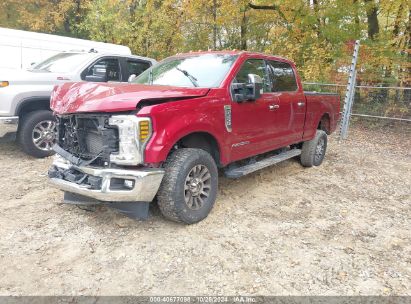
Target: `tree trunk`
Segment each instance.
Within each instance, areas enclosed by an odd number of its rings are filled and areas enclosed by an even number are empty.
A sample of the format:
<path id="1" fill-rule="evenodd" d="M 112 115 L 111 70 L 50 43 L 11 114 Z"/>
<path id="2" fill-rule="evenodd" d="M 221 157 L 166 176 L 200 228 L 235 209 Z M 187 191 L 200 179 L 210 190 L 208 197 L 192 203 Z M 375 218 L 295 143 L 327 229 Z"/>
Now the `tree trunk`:
<path id="1" fill-rule="evenodd" d="M 240 30 L 240 41 L 241 41 L 240 45 L 240 49 L 243 50 L 247 50 L 247 29 L 248 23 L 247 8 L 244 8 L 243 16 L 241 21 Z"/>
<path id="2" fill-rule="evenodd" d="M 405 68 L 405 72 L 403 77 L 406 79 L 403 81 L 403 85 L 408 88 L 411 87 L 411 8 L 409 11 L 408 19 L 408 23 L 406 29 L 407 34 L 408 32 L 408 42 L 405 47 L 408 47 L 407 61 L 407 65 Z M 404 101 L 409 103 L 408 104 L 409 109 L 411 106 L 411 90 L 404 90 Z"/>
<path id="3" fill-rule="evenodd" d="M 394 37 L 398 37 L 398 36 L 400 32 L 400 27 L 401 19 L 403 8 L 403 4 L 401 3 L 398 10 L 397 15 L 395 20 L 394 25 L 393 33 Z"/>
<path id="4" fill-rule="evenodd" d="M 367 7 L 366 8 L 367 17 L 368 33 L 368 37 L 372 40 L 374 40 L 376 35 L 379 33 L 378 11 L 378 9 L 377 4 L 373 1 L 375 0 L 364 0 L 365 3 Z"/>
<path id="5" fill-rule="evenodd" d="M 354 12 L 355 14 L 354 19 L 356 27 L 356 38 L 359 34 L 360 32 L 360 20 L 359 11 L 358 6 L 359 8 L 358 0 L 353 0 L 353 4 L 355 9 Z"/>
<path id="6" fill-rule="evenodd" d="M 81 15 L 82 15 L 81 8 L 81 1 L 83 0 L 76 0 L 76 7 L 75 14 L 74 18 L 76 25 L 80 23 Z"/>
<path id="7" fill-rule="evenodd" d="M 217 0 L 213 0 L 212 17 L 213 15 L 213 49 L 216 50 L 217 48 Z"/>
<path id="8" fill-rule="evenodd" d="M 313 0 L 313 4 L 314 14 L 316 16 L 317 24 L 318 25 L 314 26 L 314 31 L 316 32 L 318 39 L 321 35 L 321 31 L 320 29 L 322 25 L 322 21 L 319 15 L 319 5 L 318 0 Z"/>
<path id="9" fill-rule="evenodd" d="M 64 30 L 66 34 L 70 34 L 71 33 L 70 18 L 67 16 L 64 21 L 63 26 L 64 24 Z"/>

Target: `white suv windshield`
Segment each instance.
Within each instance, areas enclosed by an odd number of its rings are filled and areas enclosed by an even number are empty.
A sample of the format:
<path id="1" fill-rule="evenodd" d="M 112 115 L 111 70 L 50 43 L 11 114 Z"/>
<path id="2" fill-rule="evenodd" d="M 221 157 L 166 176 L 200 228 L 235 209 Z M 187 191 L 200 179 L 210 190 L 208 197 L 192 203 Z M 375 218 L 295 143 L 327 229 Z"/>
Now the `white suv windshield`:
<path id="1" fill-rule="evenodd" d="M 225 77 L 238 56 L 237 55 L 221 54 L 201 54 L 184 57 L 171 57 L 157 64 L 144 72 L 132 82 L 139 84 L 158 85 L 162 85 L 184 87 L 203 87 L 207 88 L 218 87 Z"/>
<path id="2" fill-rule="evenodd" d="M 76 69 L 86 60 L 91 57 L 89 53 L 60 53 L 53 56 L 37 64 L 29 70 L 35 72 L 45 72 L 62 73 L 71 72 Z"/>

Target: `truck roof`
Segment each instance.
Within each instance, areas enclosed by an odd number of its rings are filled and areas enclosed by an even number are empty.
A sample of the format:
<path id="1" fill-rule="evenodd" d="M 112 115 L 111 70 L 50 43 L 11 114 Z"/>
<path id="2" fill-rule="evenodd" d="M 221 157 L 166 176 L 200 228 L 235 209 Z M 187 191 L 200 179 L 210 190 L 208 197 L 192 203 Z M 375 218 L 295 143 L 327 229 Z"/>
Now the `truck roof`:
<path id="1" fill-rule="evenodd" d="M 248 51 L 238 50 L 220 50 L 216 51 L 212 50 L 204 51 L 201 50 L 197 51 L 191 51 L 187 53 L 178 53 L 172 57 L 178 56 L 183 57 L 201 54 L 218 54 L 237 55 L 260 56 L 267 57 L 284 61 L 292 62 L 292 61 L 286 58 L 277 55 L 273 55 L 265 53 Z"/>
<path id="2" fill-rule="evenodd" d="M 78 50 L 68 50 L 70 51 L 65 51 L 61 53 L 71 53 L 86 54 L 90 54 L 90 57 L 110 56 L 123 57 L 138 59 L 152 62 L 153 64 L 157 62 L 156 60 L 152 58 L 135 55 L 126 54 L 107 52 L 94 52 Z"/>

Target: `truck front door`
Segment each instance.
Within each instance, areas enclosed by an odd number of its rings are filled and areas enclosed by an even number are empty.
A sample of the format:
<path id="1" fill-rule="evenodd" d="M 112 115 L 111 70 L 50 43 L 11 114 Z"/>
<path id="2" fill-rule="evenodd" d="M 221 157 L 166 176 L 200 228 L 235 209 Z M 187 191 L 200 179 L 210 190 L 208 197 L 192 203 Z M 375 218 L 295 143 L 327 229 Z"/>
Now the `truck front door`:
<path id="1" fill-rule="evenodd" d="M 248 74 L 255 74 L 260 76 L 263 80 L 263 92 L 258 100 L 237 102 L 231 101 L 231 112 L 232 130 L 230 138 L 231 150 L 231 161 L 242 159 L 271 150 L 274 138 L 272 133 L 273 129 L 273 122 L 272 117 L 273 113 L 270 110 L 270 106 L 275 103 L 276 97 L 270 91 L 270 82 L 268 76 L 265 59 L 247 59 L 243 64 L 233 80 L 233 83 L 248 83 Z"/>
<path id="2" fill-rule="evenodd" d="M 104 57 L 99 59 L 92 64 L 81 73 L 81 79 L 87 81 L 88 77 L 92 76 L 94 80 L 93 81 L 116 82 L 127 81 L 127 79 L 122 79 L 121 69 L 118 57 Z M 98 79 L 101 78 L 101 80 Z"/>

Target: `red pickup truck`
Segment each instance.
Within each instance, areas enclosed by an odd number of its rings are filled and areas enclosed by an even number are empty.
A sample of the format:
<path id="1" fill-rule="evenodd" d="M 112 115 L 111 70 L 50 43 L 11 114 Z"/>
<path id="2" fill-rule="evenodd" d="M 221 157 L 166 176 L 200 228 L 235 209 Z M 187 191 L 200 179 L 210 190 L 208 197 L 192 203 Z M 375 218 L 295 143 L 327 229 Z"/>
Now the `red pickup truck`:
<path id="1" fill-rule="evenodd" d="M 263 54 L 240 51 L 219 52 L 196 52 L 176 55 L 168 58 L 147 70 L 129 84 L 67 83 L 55 88 L 51 100 L 51 107 L 58 119 L 58 136 L 54 149 L 58 153 L 49 172 L 50 182 L 65 193 L 65 202 L 77 204 L 93 204 L 104 203 L 132 217 L 143 218 L 148 216 L 149 203 L 156 198 L 161 211 L 166 218 L 188 224 L 196 223 L 205 218 L 213 207 L 217 194 L 219 167 L 230 178 L 236 178 L 290 158 L 299 156 L 302 165 L 308 167 L 321 165 L 327 146 L 327 135 L 335 131 L 339 114 L 340 101 L 337 95 L 304 92 L 294 64 L 283 58 Z"/>

